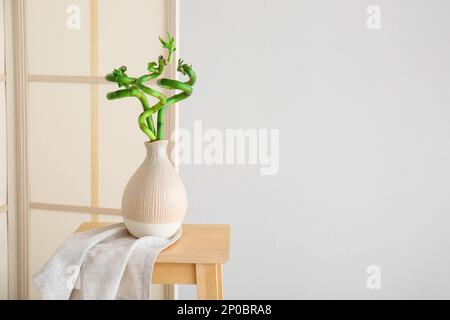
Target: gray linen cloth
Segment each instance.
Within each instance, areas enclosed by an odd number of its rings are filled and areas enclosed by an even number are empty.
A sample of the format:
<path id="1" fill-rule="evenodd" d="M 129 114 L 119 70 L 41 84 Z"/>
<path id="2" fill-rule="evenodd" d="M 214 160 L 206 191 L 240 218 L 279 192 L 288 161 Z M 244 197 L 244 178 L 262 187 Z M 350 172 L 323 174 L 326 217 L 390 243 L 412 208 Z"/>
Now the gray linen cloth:
<path id="1" fill-rule="evenodd" d="M 68 238 L 43 267 L 35 274 L 33 278 L 43 298 L 47 300 L 66 300 L 70 299 L 99 300 L 127 299 L 146 300 L 150 299 L 153 267 L 159 253 L 179 239 L 181 235 L 181 228 L 169 239 L 150 236 L 137 239 L 130 234 L 123 223 L 120 223 L 89 231 L 77 233 Z"/>

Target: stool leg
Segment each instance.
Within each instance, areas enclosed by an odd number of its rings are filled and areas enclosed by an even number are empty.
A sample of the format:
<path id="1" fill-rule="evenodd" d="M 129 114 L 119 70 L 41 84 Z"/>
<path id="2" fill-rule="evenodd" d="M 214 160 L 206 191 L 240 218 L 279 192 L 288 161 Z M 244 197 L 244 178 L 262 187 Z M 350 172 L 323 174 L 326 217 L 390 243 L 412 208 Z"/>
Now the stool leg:
<path id="1" fill-rule="evenodd" d="M 196 273 L 197 295 L 198 300 L 218 300 L 222 298 L 221 287 L 222 289 L 222 283 L 219 284 L 219 278 L 221 281 L 221 266 L 216 264 L 196 264 Z"/>
<path id="2" fill-rule="evenodd" d="M 218 288 L 218 300 L 222 300 L 224 299 L 223 294 L 223 277 L 222 279 L 223 272 L 223 268 L 222 264 L 217 264 L 216 266 L 217 270 L 217 274 L 218 274 L 217 278 Z"/>

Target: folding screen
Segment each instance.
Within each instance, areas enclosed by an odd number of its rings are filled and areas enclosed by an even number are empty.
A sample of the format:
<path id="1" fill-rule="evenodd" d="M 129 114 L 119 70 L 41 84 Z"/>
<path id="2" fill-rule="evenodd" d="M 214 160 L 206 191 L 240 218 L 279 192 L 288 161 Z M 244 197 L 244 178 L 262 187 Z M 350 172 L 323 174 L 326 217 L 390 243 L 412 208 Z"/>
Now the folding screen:
<path id="1" fill-rule="evenodd" d="M 29 162 L 30 184 L 30 277 L 43 265 L 53 252 L 82 222 L 91 220 L 120 221 L 119 212 L 122 191 L 127 180 L 143 159 L 145 138 L 137 126 L 137 117 L 140 112 L 139 103 L 131 99 L 127 101 L 111 102 L 105 100 L 106 91 L 115 88 L 103 80 L 104 75 L 123 64 L 127 65 L 131 74 L 144 73 L 148 62 L 163 53 L 157 37 L 166 31 L 166 9 L 164 0 L 41 0 L 37 1 L 29 0 L 27 4 L 27 31 L 29 66 Z M 30 278 L 30 298 L 40 297 Z"/>

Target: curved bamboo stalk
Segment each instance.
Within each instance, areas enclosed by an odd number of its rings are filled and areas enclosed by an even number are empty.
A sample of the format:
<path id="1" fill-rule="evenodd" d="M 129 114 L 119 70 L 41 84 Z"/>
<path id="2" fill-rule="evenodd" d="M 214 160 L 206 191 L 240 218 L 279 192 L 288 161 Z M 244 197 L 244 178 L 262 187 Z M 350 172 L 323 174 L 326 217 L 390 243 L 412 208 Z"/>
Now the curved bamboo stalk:
<path id="1" fill-rule="evenodd" d="M 157 83 L 160 88 L 183 91 L 168 98 L 162 93 L 143 84 L 150 80 L 158 78 L 164 72 L 165 66 L 171 62 L 173 53 L 176 49 L 174 45 L 174 38 L 167 32 L 167 42 L 160 38 L 163 48 L 168 49 L 168 56 L 166 60 L 163 56 L 158 56 L 158 62 L 152 62 L 148 63 L 147 69 L 149 73 L 137 78 L 130 77 L 126 75 L 127 68 L 123 66 L 104 77 L 109 81 L 118 83 L 119 88 L 125 87 L 125 89 L 118 90 L 107 94 L 107 99 L 112 100 L 127 97 L 135 97 L 139 99 L 144 109 L 138 118 L 138 123 L 141 130 L 148 136 L 151 141 L 164 139 L 164 131 L 165 115 L 166 111 L 169 106 L 187 98 L 191 95 L 193 91 L 192 87 L 196 82 L 196 75 L 191 66 L 184 64 L 182 60 L 178 60 L 178 66 L 177 70 L 183 74 L 188 76 L 189 80 L 185 82 L 164 78 L 159 80 Z M 156 104 L 150 107 L 145 94 L 149 95 L 159 100 Z M 158 112 L 156 131 L 153 121 L 153 114 Z"/>
<path id="2" fill-rule="evenodd" d="M 126 97 L 134 97 L 138 98 L 142 105 L 145 111 L 150 109 L 148 101 L 146 97 L 140 90 L 132 88 L 127 88 L 129 89 L 124 89 L 108 93 L 106 97 L 110 100 L 114 100 Z M 155 130 L 154 126 L 153 121 L 147 121 L 145 127 L 140 126 L 141 130 L 149 137 L 150 141 L 156 140 Z"/>

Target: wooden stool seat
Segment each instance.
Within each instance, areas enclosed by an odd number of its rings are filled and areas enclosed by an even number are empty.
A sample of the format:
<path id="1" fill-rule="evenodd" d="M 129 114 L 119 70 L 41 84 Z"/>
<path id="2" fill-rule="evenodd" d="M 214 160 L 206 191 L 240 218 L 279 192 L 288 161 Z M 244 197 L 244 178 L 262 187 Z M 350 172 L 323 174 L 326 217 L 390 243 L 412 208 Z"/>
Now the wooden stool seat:
<path id="1" fill-rule="evenodd" d="M 230 225 L 206 224 L 184 224 L 181 238 L 174 244 L 160 253 L 156 261 L 153 273 L 152 283 L 159 284 L 195 284 L 197 287 L 197 295 L 198 299 L 218 300 L 223 298 L 222 271 L 222 267 L 229 259 Z M 86 231 L 112 224 L 107 222 L 86 222 L 79 227 L 76 232 Z"/>

